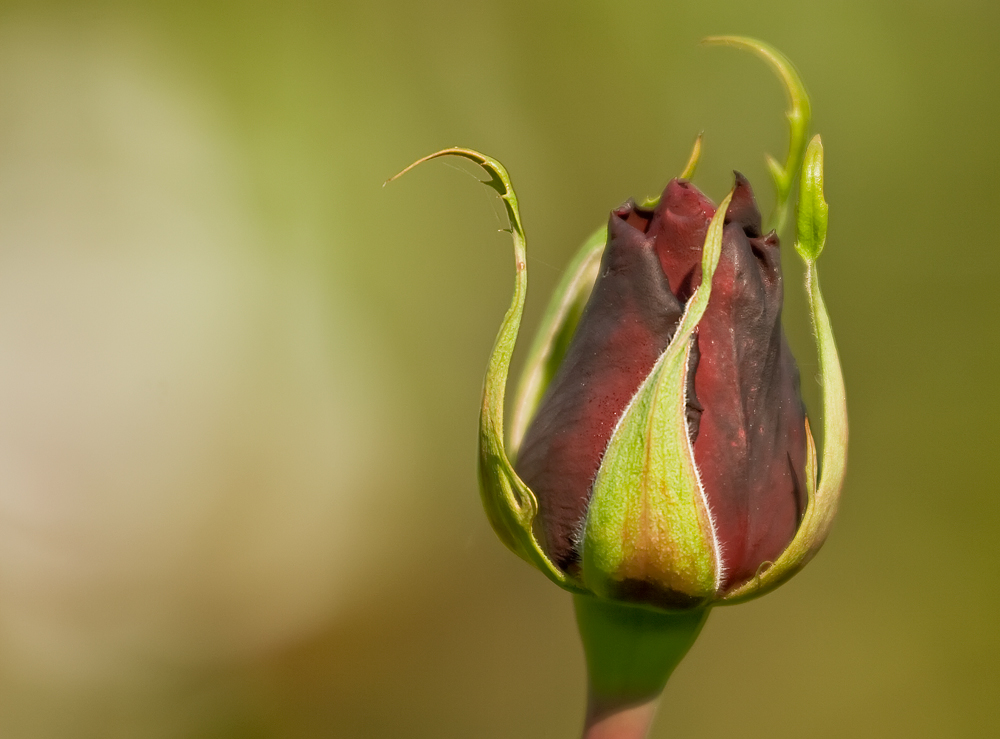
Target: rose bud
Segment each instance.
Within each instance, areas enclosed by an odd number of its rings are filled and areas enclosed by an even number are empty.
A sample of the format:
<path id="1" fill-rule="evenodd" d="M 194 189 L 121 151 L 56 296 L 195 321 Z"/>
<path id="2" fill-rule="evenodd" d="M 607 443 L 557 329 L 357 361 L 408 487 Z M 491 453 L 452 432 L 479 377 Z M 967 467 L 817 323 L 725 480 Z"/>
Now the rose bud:
<path id="1" fill-rule="evenodd" d="M 845 470 L 847 433 L 844 385 L 828 315 L 819 290 L 816 262 L 826 239 L 827 209 L 823 194 L 823 150 L 818 135 L 805 147 L 809 103 L 794 68 L 775 49 L 748 39 L 722 38 L 714 40 L 754 50 L 777 68 L 790 93 L 792 134 L 788 162 L 769 164 L 778 191 L 776 223 L 784 221 L 793 183 L 801 168 L 796 249 L 807 265 L 806 284 L 819 353 L 825 441 L 821 466 L 799 390 L 799 374 L 781 326 L 783 291 L 779 239 L 774 231 L 765 232 L 750 183 L 737 172 L 733 191 L 717 207 L 689 182 L 700 145 L 681 178 L 671 180 L 659 199 L 641 206 L 632 201 L 611 212 L 607 227 L 594 235 L 570 264 L 545 313 L 514 402 L 509 444 L 504 441 L 505 388 L 527 289 L 525 241 L 516 198 L 507 172 L 497 161 L 469 149 L 446 149 L 416 162 L 453 154 L 482 165 L 507 209 L 515 250 L 515 290 L 492 351 L 484 387 L 479 432 L 479 479 L 485 511 L 500 540 L 556 583 L 573 593 L 588 665 L 590 694 L 585 737 L 640 736 L 648 726 L 659 690 L 697 636 L 711 606 L 737 602 L 768 592 L 796 573 L 824 542 L 834 516 Z"/>
<path id="2" fill-rule="evenodd" d="M 723 221 L 721 252 L 708 305 L 684 352 L 683 402 L 674 409 L 683 420 L 681 437 L 630 441 L 643 459 L 634 461 L 624 443 L 608 447 L 626 409 L 677 331 L 684 305 L 701 282 L 702 247 L 715 206 L 684 179 L 670 182 L 655 210 L 641 209 L 630 202 L 612 213 L 600 273 L 568 349 L 523 440 L 515 469 L 537 498 L 544 550 L 560 568 L 579 577 L 587 588 L 607 597 L 674 608 L 694 605 L 754 576 L 762 563 L 773 562 L 790 543 L 805 507 L 806 430 L 797 369 L 780 327 L 782 288 L 777 236 L 761 234 L 761 219 L 749 183 L 739 175 Z M 673 500 L 658 471 L 643 468 L 639 477 L 617 467 L 646 461 L 655 442 L 672 442 L 694 457 L 682 499 Z M 694 541 L 679 543 L 675 528 L 688 524 L 700 530 Z M 677 560 L 679 546 L 693 546 L 683 563 Z M 673 527 L 668 519 L 675 512 L 687 518 Z"/>
<path id="3" fill-rule="evenodd" d="M 740 599 L 766 592 L 796 572 L 819 546 L 828 529 L 842 475 L 843 453 L 828 472 L 838 490 L 818 495 L 814 444 L 799 391 L 798 372 L 781 327 L 782 283 L 778 236 L 762 232 L 761 217 L 749 182 L 737 173 L 734 189 L 718 208 L 685 178 L 670 181 L 654 208 L 627 203 L 610 214 L 603 250 L 598 237 L 587 243 L 552 301 L 515 404 L 514 428 L 509 448 L 503 441 L 504 390 L 526 292 L 525 244 L 516 199 L 506 171 L 497 161 L 468 149 L 448 149 L 420 161 L 452 153 L 483 165 L 506 206 L 515 243 L 515 298 L 498 335 L 485 384 L 480 427 L 480 479 L 486 513 L 502 541 L 567 590 L 673 611 Z M 815 257 L 807 257 L 819 341 L 828 423 L 842 416 L 842 386 L 826 318 L 815 277 Z M 803 187 L 803 204 L 822 203 L 822 151 L 817 137 L 806 157 Z M 820 214 L 825 239 L 825 212 L 817 204 L 809 238 L 815 243 Z"/>
<path id="4" fill-rule="evenodd" d="M 814 213 L 799 217 L 800 235 L 809 230 L 810 246 L 796 245 L 809 264 L 810 293 L 819 342 L 828 437 L 839 452 L 824 459 L 831 485 L 817 485 L 816 451 L 799 390 L 799 374 L 781 328 L 782 284 L 778 236 L 762 232 L 761 217 L 749 182 L 737 172 L 734 189 L 718 208 L 686 179 L 673 179 L 652 208 L 629 202 L 612 212 L 606 232 L 586 243 L 550 304 L 517 398 L 510 445 L 504 444 L 503 417 L 505 387 L 526 293 L 525 241 L 516 199 L 506 170 L 497 161 L 469 149 L 446 149 L 419 161 L 454 154 L 481 164 L 506 206 L 515 248 L 515 295 L 496 340 L 485 384 L 480 425 L 480 482 L 486 513 L 502 541 L 560 585 L 573 592 L 674 612 L 759 595 L 793 575 L 816 550 L 827 533 L 842 478 L 846 432 L 842 380 L 815 274 L 815 259 L 826 233 L 825 203 L 822 199 L 822 149 L 817 136 L 805 158 L 800 201 Z"/>

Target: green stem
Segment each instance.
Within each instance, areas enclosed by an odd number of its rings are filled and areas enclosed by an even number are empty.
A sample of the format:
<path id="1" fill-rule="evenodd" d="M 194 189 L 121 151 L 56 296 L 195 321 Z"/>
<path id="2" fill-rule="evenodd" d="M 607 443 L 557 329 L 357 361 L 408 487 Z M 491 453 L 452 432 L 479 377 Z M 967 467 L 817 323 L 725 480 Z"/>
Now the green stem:
<path id="1" fill-rule="evenodd" d="M 670 675 L 693 644 L 708 616 L 708 607 L 691 611 L 667 612 L 626 605 L 587 595 L 574 595 L 574 601 L 578 625 L 585 651 L 588 675 L 588 703 L 583 739 L 641 739 L 646 736 L 651 725 L 660 695 Z"/>

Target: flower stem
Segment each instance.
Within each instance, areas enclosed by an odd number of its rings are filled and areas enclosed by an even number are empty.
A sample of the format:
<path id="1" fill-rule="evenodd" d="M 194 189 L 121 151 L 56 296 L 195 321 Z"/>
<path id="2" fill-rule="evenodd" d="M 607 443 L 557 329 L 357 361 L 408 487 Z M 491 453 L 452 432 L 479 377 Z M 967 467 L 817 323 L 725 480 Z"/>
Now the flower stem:
<path id="1" fill-rule="evenodd" d="M 659 694 L 642 702 L 634 702 L 617 705 L 612 701 L 597 697 L 591 688 L 588 697 L 588 705 L 583 735 L 583 739 L 644 739 L 647 735 L 653 720 L 659 700 Z"/>
<path id="2" fill-rule="evenodd" d="M 575 595 L 574 600 L 578 624 L 585 651 L 588 671 L 588 702 L 583 739 L 644 739 L 651 725 L 660 695 L 671 673 L 693 644 L 708 616 L 709 608 L 685 611 L 667 612 L 621 604 L 588 595 Z"/>

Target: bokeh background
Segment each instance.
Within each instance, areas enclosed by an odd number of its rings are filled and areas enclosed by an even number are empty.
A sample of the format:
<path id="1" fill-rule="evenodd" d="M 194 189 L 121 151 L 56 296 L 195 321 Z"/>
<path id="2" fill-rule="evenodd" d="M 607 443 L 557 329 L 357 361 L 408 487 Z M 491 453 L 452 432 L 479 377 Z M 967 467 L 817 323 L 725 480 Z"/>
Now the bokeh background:
<path id="1" fill-rule="evenodd" d="M 514 176 L 529 240 L 528 332 L 573 250 L 625 197 L 655 194 L 684 164 L 695 133 L 706 131 L 698 184 L 717 200 L 729 189 L 733 167 L 752 178 L 765 211 L 772 201 L 762 153 L 785 154 L 784 93 L 762 62 L 733 50 L 698 46 L 701 36 L 726 32 L 761 37 L 795 60 L 814 99 L 814 129 L 824 136 L 832 228 L 820 269 L 847 375 L 852 426 L 849 475 L 835 532 L 814 564 L 777 593 L 735 609 L 718 609 L 666 691 L 654 737 L 959 737 L 1000 735 L 997 431 L 1000 250 L 995 236 L 1000 155 L 1000 5 L 982 0 L 792 2 L 282 1 L 0 2 L 0 736 L 11 738 L 574 737 L 583 713 L 584 672 L 568 597 L 501 547 L 481 514 L 474 471 L 477 408 L 484 364 L 512 287 L 510 246 L 498 201 L 461 163 L 434 162 L 383 189 L 382 181 L 417 157 L 448 145 L 473 146 L 502 160 Z M 796 261 L 790 253 L 786 323 L 815 410 L 815 369 Z"/>

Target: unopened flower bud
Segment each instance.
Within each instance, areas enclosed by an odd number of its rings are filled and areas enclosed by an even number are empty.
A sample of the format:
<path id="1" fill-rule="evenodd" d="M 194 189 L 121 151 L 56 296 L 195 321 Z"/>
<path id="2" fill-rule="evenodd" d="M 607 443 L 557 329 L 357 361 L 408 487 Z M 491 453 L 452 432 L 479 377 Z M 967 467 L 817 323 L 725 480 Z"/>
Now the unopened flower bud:
<path id="1" fill-rule="evenodd" d="M 479 163 L 506 206 L 515 249 L 515 291 L 495 342 L 485 381 L 479 431 L 479 484 L 487 516 L 503 543 L 559 585 L 577 594 L 576 607 L 589 665 L 591 696 L 587 727 L 599 727 L 606 707 L 614 706 L 615 721 L 632 721 L 628 706 L 649 705 L 697 635 L 711 605 L 743 601 L 773 589 L 797 572 L 822 545 L 835 514 L 846 463 L 847 427 L 843 377 L 815 266 L 827 236 L 827 206 L 823 194 L 823 148 L 818 136 L 806 145 L 810 105 L 793 66 L 775 49 L 747 38 L 712 39 L 751 50 L 770 61 L 786 84 L 792 106 L 789 157 L 784 164 L 768 159 L 778 198 L 773 224 L 786 221 L 795 177 L 801 171 L 795 249 L 806 263 L 806 285 L 818 348 L 823 407 L 824 456 L 819 460 L 799 388 L 799 374 L 782 329 L 783 284 L 778 233 L 765 229 L 750 184 L 737 172 L 733 189 L 718 207 L 688 181 L 700 150 L 700 136 L 683 178 L 672 179 L 658 199 L 621 205 L 572 261 L 546 312 L 515 399 L 509 442 L 505 441 L 504 408 L 507 376 L 528 288 L 525 241 L 516 198 L 507 172 L 497 161 L 469 149 L 447 149 L 422 160 L 453 154 Z"/>
<path id="2" fill-rule="evenodd" d="M 655 209 L 642 209 L 630 202 L 612 213 L 600 272 L 571 343 L 523 440 L 515 469 L 537 497 L 544 550 L 559 567 L 603 597 L 675 609 L 699 605 L 754 577 L 762 563 L 774 561 L 792 540 L 806 505 L 806 426 L 797 370 L 781 329 L 782 280 L 777 236 L 761 233 L 761 219 L 749 183 L 737 173 L 735 188 L 711 236 L 708 232 L 716 207 L 688 181 L 672 180 Z M 705 241 L 717 242 L 713 278 L 706 307 L 684 336 L 677 336 L 683 313 L 702 283 Z"/>

